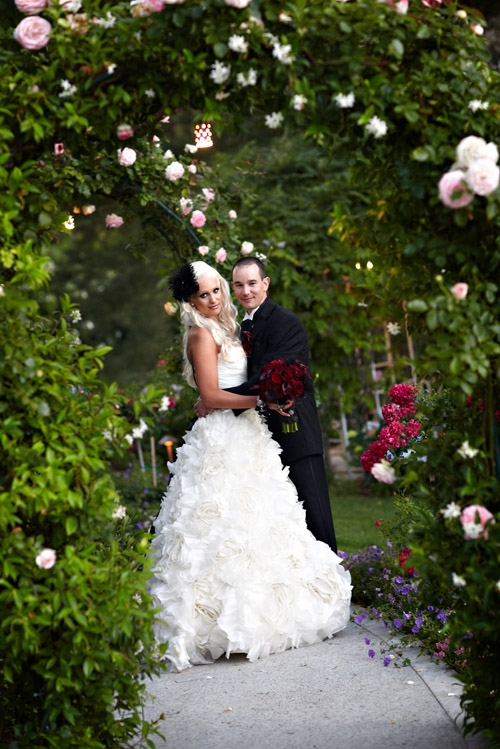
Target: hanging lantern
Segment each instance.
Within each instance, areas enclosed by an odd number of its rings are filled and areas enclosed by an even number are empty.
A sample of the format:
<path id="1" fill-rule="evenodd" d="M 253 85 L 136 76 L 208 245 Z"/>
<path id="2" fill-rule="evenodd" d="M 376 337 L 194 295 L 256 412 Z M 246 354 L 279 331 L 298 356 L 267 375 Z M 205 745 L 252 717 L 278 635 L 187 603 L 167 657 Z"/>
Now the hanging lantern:
<path id="1" fill-rule="evenodd" d="M 194 132 L 195 140 L 195 144 L 199 149 L 204 148 L 208 148 L 213 147 L 213 143 L 211 127 L 210 123 L 201 123 L 195 125 Z"/>

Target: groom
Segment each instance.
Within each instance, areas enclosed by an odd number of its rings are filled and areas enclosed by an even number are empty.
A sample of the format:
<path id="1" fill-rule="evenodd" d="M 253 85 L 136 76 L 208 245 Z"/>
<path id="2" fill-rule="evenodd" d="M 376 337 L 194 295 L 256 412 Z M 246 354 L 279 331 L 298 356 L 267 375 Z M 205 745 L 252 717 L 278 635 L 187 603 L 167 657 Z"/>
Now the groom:
<path id="1" fill-rule="evenodd" d="M 232 271 L 232 284 L 236 297 L 246 311 L 241 327 L 242 341 L 247 352 L 248 372 L 248 382 L 229 390 L 242 394 L 253 394 L 258 383 L 262 366 L 268 362 L 279 358 L 302 361 L 309 369 L 308 339 L 304 326 L 294 313 L 274 303 L 267 295 L 270 282 L 262 262 L 255 258 L 246 257 L 237 261 Z M 284 411 L 270 410 L 267 422 L 272 435 L 282 448 L 281 458 L 284 465 L 289 466 L 289 475 L 297 490 L 299 499 L 305 508 L 307 526 L 316 538 L 337 551 L 323 456 L 323 443 L 313 391 L 311 386 L 304 396 L 298 399 L 293 407 L 298 419 L 298 431 L 283 432 Z"/>

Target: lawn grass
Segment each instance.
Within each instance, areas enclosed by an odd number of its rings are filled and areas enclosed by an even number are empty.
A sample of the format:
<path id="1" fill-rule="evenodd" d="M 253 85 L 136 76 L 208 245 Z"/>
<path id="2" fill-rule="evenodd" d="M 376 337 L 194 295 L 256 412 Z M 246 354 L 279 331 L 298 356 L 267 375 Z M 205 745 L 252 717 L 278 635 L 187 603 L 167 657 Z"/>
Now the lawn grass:
<path id="1" fill-rule="evenodd" d="M 366 488 L 359 486 L 355 481 L 345 482 L 336 481 L 330 485 L 330 494 L 335 530 L 339 549 L 351 553 L 356 553 L 364 550 L 368 547 L 375 544 L 379 546 L 385 542 L 379 529 L 374 523 L 378 520 L 383 524 L 393 519 L 395 514 L 392 495 L 387 497 L 370 494 Z"/>

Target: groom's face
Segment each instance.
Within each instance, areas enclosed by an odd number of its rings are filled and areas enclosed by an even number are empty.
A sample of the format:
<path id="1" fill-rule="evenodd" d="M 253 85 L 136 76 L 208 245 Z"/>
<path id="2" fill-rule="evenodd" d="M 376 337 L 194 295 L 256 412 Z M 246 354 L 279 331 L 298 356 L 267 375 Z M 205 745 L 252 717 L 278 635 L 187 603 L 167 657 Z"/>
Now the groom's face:
<path id="1" fill-rule="evenodd" d="M 237 299 L 248 313 L 260 306 L 266 298 L 270 280 L 268 277 L 262 279 L 260 275 L 258 266 L 253 264 L 237 266 L 233 271 L 232 285 Z"/>

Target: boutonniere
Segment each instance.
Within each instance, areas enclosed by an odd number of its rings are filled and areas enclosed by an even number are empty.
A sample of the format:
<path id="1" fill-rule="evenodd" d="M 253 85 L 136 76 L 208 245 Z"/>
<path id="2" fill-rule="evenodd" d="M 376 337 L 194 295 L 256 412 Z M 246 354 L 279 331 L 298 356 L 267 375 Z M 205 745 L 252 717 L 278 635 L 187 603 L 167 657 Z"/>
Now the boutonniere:
<path id="1" fill-rule="evenodd" d="M 252 355 L 254 341 L 252 333 L 249 331 L 242 331 L 241 340 L 243 348 L 247 357 Z"/>

